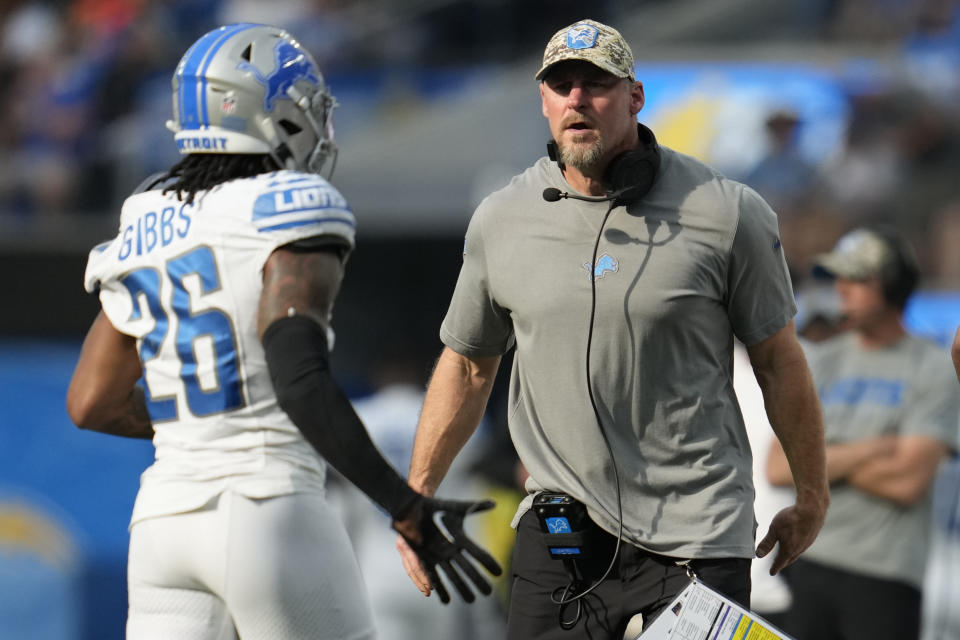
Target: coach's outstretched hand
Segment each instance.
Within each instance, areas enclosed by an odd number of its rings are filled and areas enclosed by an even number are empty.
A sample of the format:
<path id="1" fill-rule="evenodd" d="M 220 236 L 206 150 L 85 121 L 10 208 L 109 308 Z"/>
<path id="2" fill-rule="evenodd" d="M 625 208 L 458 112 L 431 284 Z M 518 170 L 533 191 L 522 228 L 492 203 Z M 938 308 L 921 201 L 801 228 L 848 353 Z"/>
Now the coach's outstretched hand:
<path id="1" fill-rule="evenodd" d="M 487 552 L 467 537 L 463 528 L 465 516 L 494 508 L 494 501 L 465 501 L 443 500 L 422 496 L 408 511 L 402 520 L 394 520 L 391 526 L 401 534 L 397 544 L 408 574 L 420 590 L 427 596 L 435 588 L 444 605 L 450 601 L 449 593 L 439 577 L 438 568 L 442 571 L 466 602 L 473 602 L 476 596 L 462 574 L 466 575 L 480 593 L 487 595 L 492 591 L 491 586 L 464 554 L 469 554 L 493 575 L 498 576 L 502 571 L 495 559 Z M 443 529 L 436 523 L 435 514 L 439 514 Z"/>

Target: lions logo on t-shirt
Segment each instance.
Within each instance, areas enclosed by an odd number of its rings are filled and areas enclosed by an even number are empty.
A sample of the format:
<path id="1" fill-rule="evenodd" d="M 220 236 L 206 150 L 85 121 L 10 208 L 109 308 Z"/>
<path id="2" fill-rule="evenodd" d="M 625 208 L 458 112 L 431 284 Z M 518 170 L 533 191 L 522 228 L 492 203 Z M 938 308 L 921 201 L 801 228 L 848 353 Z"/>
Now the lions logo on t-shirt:
<path id="1" fill-rule="evenodd" d="M 598 258 L 596 265 L 592 270 L 594 278 L 601 279 L 609 272 L 614 272 L 618 271 L 618 261 L 608 254 L 605 253 Z M 591 264 L 587 262 L 582 265 L 589 275 L 591 271 Z"/>

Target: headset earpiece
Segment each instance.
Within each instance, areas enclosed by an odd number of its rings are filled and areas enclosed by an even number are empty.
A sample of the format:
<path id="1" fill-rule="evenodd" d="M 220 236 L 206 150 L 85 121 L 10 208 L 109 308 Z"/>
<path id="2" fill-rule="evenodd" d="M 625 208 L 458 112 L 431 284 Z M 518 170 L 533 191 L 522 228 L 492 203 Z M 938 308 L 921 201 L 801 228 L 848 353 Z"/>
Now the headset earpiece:
<path id="1" fill-rule="evenodd" d="M 903 309 L 918 283 L 920 275 L 918 263 L 912 249 L 897 232 L 889 228 L 875 229 L 871 230 L 886 243 L 891 252 L 891 257 L 884 265 L 880 273 L 884 298 L 890 304 L 898 308 Z"/>
<path id="2" fill-rule="evenodd" d="M 611 192 L 624 191 L 619 200 L 625 203 L 634 202 L 644 197 L 651 189 L 656 179 L 660 164 L 660 152 L 658 144 L 652 131 L 644 125 L 638 123 L 638 133 L 643 146 L 637 149 L 624 152 L 614 158 L 610 163 L 604 175 L 604 179 Z"/>
<path id="3" fill-rule="evenodd" d="M 560 157 L 558 146 L 554 139 L 550 139 L 547 144 L 547 152 L 550 160 L 556 162 L 562 172 L 565 168 L 565 164 Z"/>

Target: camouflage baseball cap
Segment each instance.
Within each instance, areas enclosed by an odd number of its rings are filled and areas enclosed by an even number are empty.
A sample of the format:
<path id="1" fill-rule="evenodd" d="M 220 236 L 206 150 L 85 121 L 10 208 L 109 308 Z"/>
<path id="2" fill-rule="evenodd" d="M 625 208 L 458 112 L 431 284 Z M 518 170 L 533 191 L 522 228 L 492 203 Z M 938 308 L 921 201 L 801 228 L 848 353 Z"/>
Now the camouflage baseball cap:
<path id="1" fill-rule="evenodd" d="M 839 277 L 859 281 L 863 281 L 880 274 L 894 257 L 893 248 L 879 234 L 867 229 L 856 229 L 841 237 L 833 251 L 815 256 L 813 260 L 813 271 L 815 275 L 833 277 Z"/>
<path id="2" fill-rule="evenodd" d="M 634 59 L 632 51 L 621 35 L 616 29 L 590 19 L 586 19 L 557 31 L 548 42 L 544 53 L 542 65 L 534 78 L 540 82 L 554 64 L 567 60 L 580 60 L 588 62 L 618 77 L 634 80 Z"/>

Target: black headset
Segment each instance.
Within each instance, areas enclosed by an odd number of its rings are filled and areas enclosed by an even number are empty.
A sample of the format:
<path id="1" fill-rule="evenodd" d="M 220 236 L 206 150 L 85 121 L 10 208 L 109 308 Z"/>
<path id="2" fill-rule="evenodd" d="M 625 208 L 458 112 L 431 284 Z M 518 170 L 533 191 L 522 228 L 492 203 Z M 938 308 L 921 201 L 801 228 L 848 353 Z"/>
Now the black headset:
<path id="1" fill-rule="evenodd" d="M 637 128 L 641 146 L 621 153 L 612 159 L 604 172 L 603 179 L 608 188 L 607 197 L 596 198 L 578 197 L 567 194 L 558 195 L 557 199 L 564 197 L 587 200 L 604 200 L 615 199 L 618 204 L 628 204 L 643 198 L 651 189 L 656 179 L 661 161 L 660 148 L 652 131 L 643 124 L 638 123 Z M 557 144 L 553 139 L 546 144 L 549 158 L 557 163 L 562 171 L 565 166 L 560 156 Z M 555 201 L 551 196 L 550 201 Z"/>
<path id="2" fill-rule="evenodd" d="M 638 133 L 642 146 L 636 149 L 629 150 L 618 155 L 611 161 L 604 173 L 604 180 L 610 187 L 611 191 L 626 191 L 620 198 L 627 202 L 632 202 L 640 199 L 646 195 L 652 187 L 658 174 L 661 159 L 659 146 L 653 133 L 648 127 L 638 123 Z"/>
<path id="3" fill-rule="evenodd" d="M 897 231 L 889 227 L 874 227 L 869 230 L 882 240 L 890 249 L 891 257 L 883 263 L 880 274 L 884 298 L 889 304 L 902 310 L 918 284 L 920 276 L 918 261 L 912 248 Z"/>

